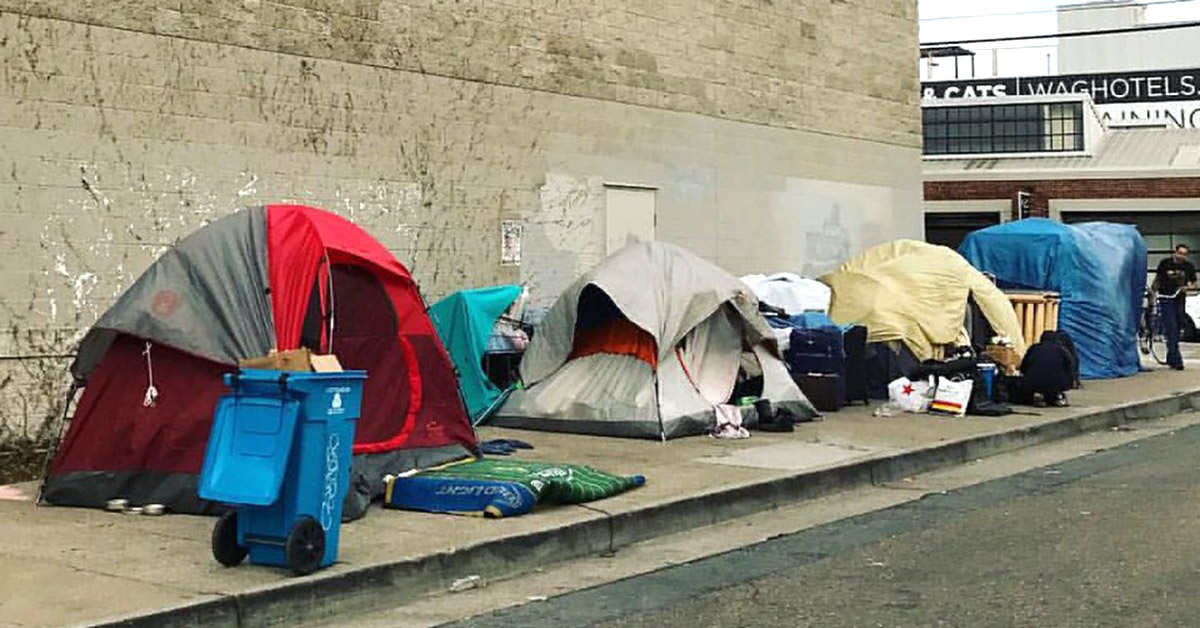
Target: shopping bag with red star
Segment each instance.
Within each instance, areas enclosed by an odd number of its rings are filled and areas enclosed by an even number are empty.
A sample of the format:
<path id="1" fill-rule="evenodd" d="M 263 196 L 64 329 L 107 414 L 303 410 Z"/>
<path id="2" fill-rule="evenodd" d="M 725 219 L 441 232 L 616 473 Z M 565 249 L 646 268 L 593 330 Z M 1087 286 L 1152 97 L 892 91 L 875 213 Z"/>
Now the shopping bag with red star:
<path id="1" fill-rule="evenodd" d="M 929 408 L 932 401 L 933 389 L 931 382 L 927 380 L 910 380 L 906 377 L 901 377 L 889 383 L 888 390 L 890 401 L 900 409 L 907 412 L 918 413 L 926 412 Z"/>

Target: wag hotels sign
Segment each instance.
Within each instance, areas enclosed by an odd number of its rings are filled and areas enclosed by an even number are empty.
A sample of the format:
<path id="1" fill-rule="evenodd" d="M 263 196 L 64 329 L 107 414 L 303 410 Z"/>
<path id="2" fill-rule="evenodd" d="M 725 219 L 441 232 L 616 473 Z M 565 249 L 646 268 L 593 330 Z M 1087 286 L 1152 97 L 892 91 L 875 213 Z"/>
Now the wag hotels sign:
<path id="1" fill-rule="evenodd" d="M 1165 126 L 1171 128 L 1200 128 L 1200 68 L 1171 70 L 982 79 L 922 82 L 922 99 L 939 101 L 1000 96 L 1024 96 L 1090 94 L 1102 119 L 1113 126 Z"/>

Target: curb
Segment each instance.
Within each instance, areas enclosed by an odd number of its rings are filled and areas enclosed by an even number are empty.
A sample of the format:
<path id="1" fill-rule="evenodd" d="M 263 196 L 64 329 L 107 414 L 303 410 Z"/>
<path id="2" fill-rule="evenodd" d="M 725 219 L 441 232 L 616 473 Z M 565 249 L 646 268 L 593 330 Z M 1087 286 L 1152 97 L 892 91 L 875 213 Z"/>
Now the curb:
<path id="1" fill-rule="evenodd" d="M 237 628 L 315 623 L 400 605 L 433 592 L 445 591 L 454 579 L 470 573 L 484 574 L 485 580 L 512 577 L 548 563 L 613 552 L 631 544 L 732 519 L 864 485 L 880 484 L 994 455 L 1138 421 L 1161 418 L 1200 407 L 1200 389 L 1105 407 L 1036 425 L 996 431 L 949 442 L 862 459 L 846 464 L 714 491 L 613 515 L 603 514 L 559 528 L 491 540 L 447 552 L 328 574 L 123 618 L 90 624 L 95 626 L 135 628 L 146 627 L 221 626 Z"/>

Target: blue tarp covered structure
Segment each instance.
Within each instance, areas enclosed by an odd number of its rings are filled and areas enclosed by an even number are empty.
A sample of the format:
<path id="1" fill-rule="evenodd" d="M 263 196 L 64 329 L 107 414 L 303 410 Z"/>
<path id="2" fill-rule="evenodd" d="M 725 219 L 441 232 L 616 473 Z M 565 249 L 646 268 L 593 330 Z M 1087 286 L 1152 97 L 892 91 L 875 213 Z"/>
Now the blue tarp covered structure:
<path id="1" fill-rule="evenodd" d="M 482 361 L 496 322 L 521 295 L 522 287 L 514 285 L 460 291 L 446 297 L 429 308 L 429 314 L 434 326 L 458 372 L 459 387 L 474 425 L 479 424 L 509 391 L 499 389 L 485 373 Z"/>
<path id="2" fill-rule="evenodd" d="M 1140 363 L 1137 341 L 1137 329 L 1147 277 L 1147 253 L 1144 241 L 1134 226 L 1100 222 L 1069 225 L 1034 217 L 969 233 L 958 250 L 979 271 L 994 275 L 1000 288 L 1055 291 L 1062 295 L 1058 327 L 1070 335 L 1079 352 L 1081 377 L 1091 379 L 1115 378 L 1137 374 Z"/>

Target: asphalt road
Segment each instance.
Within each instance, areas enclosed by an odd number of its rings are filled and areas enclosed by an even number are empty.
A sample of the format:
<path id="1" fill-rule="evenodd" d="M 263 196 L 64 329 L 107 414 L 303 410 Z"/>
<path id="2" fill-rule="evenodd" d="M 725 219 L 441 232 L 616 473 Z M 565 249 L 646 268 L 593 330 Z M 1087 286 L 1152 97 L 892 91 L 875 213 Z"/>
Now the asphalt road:
<path id="1" fill-rule="evenodd" d="M 1190 428 L 1010 477 L 829 524 L 689 564 L 456 623 L 465 626 L 747 627 L 1074 626 L 1083 627 L 1200 626 L 1200 428 Z"/>

